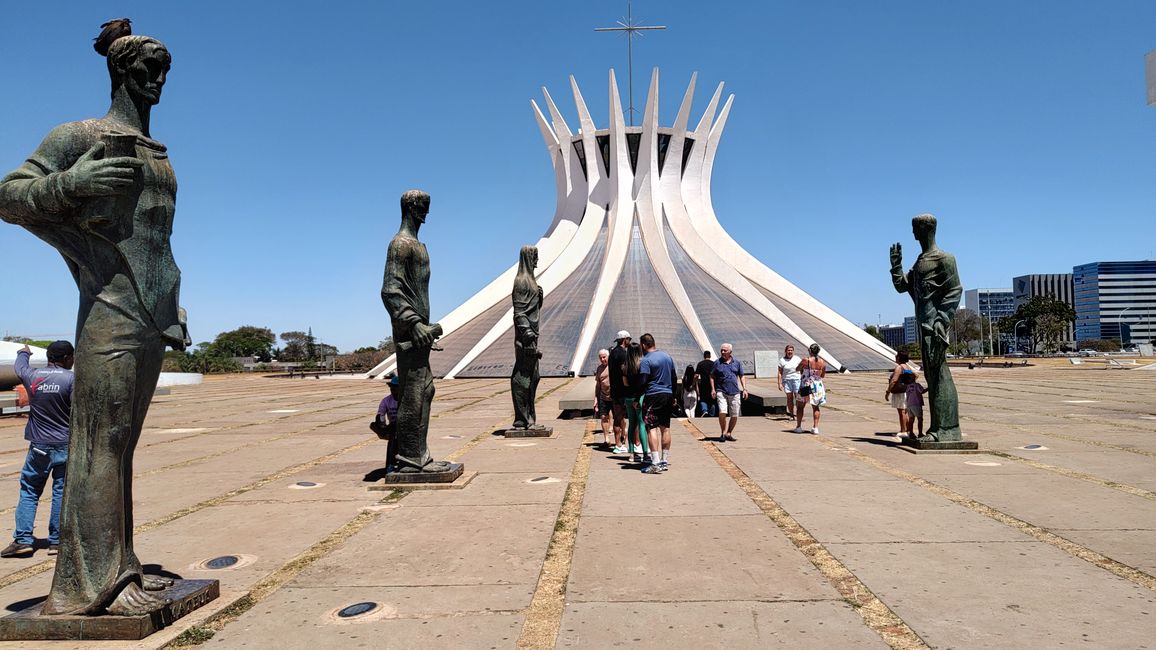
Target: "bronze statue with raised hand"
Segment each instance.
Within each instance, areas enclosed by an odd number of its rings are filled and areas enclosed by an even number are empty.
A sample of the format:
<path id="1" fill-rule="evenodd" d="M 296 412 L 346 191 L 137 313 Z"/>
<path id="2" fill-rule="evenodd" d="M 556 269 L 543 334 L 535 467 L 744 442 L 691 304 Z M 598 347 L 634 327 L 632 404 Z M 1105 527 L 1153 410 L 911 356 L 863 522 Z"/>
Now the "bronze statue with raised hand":
<path id="1" fill-rule="evenodd" d="M 180 274 L 170 247 L 177 183 L 165 146 L 151 137 L 151 110 L 160 100 L 171 62 L 169 51 L 158 39 L 129 35 L 128 20 L 113 33 L 104 34 L 96 49 L 106 56 L 111 83 L 112 104 L 105 117 L 63 124 L 53 129 L 27 161 L 0 181 L 0 219 L 23 227 L 58 250 L 78 284 L 80 302 L 77 328 L 69 462 L 61 519 L 61 542 L 51 589 L 43 614 L 139 615 L 158 609 L 167 602 L 153 593 L 169 587 L 173 581 L 145 574 L 133 548 L 133 455 L 158 378 L 166 346 L 182 350 L 188 343 L 184 319 L 178 304 Z"/>
<path id="2" fill-rule="evenodd" d="M 451 463 L 431 460 L 427 442 L 431 405 L 435 390 L 429 362 L 431 349 L 443 330 L 439 324 L 430 322 L 429 292 L 430 260 L 426 247 L 418 238 L 418 233 L 428 214 L 430 206 L 430 194 L 417 190 L 409 190 L 401 196 L 401 227 L 389 244 L 381 294 L 383 302 L 390 316 L 394 340 L 398 345 L 396 354 L 400 393 L 397 427 L 397 464 L 401 473 L 436 473 L 450 471 Z"/>
<path id="3" fill-rule="evenodd" d="M 929 214 L 921 214 L 912 219 L 913 234 L 923 248 L 910 272 L 905 275 L 902 266 L 902 248 L 899 242 L 890 247 L 891 273 L 894 287 L 898 292 L 910 294 L 914 302 L 923 370 L 927 385 L 930 409 L 930 425 L 926 434 L 920 440 L 943 442 L 961 441 L 958 410 L 958 396 L 946 359 L 948 344 L 948 331 L 959 302 L 962 290 L 955 257 L 939 248 L 935 242 L 936 218 Z"/>

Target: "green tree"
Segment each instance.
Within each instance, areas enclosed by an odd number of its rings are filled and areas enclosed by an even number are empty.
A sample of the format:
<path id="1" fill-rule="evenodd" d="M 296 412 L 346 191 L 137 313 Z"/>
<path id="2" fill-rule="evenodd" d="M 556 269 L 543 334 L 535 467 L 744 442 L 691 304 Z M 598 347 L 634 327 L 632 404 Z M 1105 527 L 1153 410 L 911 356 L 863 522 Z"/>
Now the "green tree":
<path id="1" fill-rule="evenodd" d="M 1000 332 L 1014 335 L 1026 333 L 1030 341 L 1031 351 L 1036 352 L 1041 346 L 1047 351 L 1053 351 L 1058 348 L 1059 342 L 1069 324 L 1074 323 L 1076 316 L 1073 306 L 1045 294 L 1034 297 L 1019 306 L 1013 314 L 998 321 L 997 326 Z"/>
<path id="2" fill-rule="evenodd" d="M 278 357 L 280 361 L 293 362 L 301 362 L 312 359 L 309 354 L 314 346 L 311 334 L 301 331 L 290 331 L 280 333 L 280 338 L 285 344 Z"/>
<path id="3" fill-rule="evenodd" d="M 1120 350 L 1121 345 L 1119 340 L 1113 339 L 1086 339 L 1078 342 L 1078 348 L 1094 350 L 1100 352 L 1114 352 Z"/>
<path id="4" fill-rule="evenodd" d="M 951 330 L 952 353 L 958 355 L 966 354 L 970 349 L 970 343 L 979 339 L 981 332 L 981 317 L 974 311 L 965 308 L 956 310 L 952 320 Z"/>
<path id="5" fill-rule="evenodd" d="M 865 325 L 863 329 L 867 333 L 872 336 L 881 341 L 883 340 L 882 336 L 878 328 L 874 325 Z"/>
<path id="6" fill-rule="evenodd" d="M 267 362 L 271 360 L 273 346 L 276 341 L 274 333 L 267 328 L 246 325 L 233 330 L 220 333 L 212 344 L 221 355 L 231 357 L 244 357 L 251 356 L 262 362 Z"/>

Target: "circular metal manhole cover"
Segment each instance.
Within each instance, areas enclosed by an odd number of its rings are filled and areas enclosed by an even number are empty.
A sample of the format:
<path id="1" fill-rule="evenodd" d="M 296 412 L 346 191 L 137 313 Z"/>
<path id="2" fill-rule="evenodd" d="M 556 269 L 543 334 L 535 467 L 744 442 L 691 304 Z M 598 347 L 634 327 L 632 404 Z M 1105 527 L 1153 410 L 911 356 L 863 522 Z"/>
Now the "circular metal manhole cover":
<path id="1" fill-rule="evenodd" d="M 291 489 L 305 490 L 323 487 L 326 483 L 321 483 L 310 481 L 299 481 L 289 485 L 288 488 Z"/>
<path id="2" fill-rule="evenodd" d="M 1047 447 L 1039 444 L 1028 444 L 1030 445 L 1025 445 L 1021 447 L 1021 449 L 1028 450 L 1047 450 Z"/>
<path id="3" fill-rule="evenodd" d="M 364 601 L 347 606 L 337 611 L 337 616 L 341 618 L 351 618 L 363 615 L 372 611 L 379 607 L 378 603 L 370 601 Z"/>
<path id="4" fill-rule="evenodd" d="M 192 565 L 191 568 L 195 570 L 226 570 L 235 569 L 250 565 L 256 560 L 256 556 L 241 554 L 229 554 L 215 557 L 203 560 Z"/>
<path id="5" fill-rule="evenodd" d="M 204 563 L 205 568 L 212 569 L 222 569 L 234 566 L 240 561 L 240 558 L 234 555 L 226 555 L 210 559 Z"/>

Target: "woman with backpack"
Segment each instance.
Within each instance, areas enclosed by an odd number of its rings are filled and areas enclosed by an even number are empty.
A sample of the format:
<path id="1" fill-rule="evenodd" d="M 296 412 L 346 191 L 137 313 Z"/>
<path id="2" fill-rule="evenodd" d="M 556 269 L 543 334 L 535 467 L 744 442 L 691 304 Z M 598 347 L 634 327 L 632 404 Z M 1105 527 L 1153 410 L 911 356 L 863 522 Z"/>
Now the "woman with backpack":
<path id="1" fill-rule="evenodd" d="M 801 384 L 796 405 L 796 424 L 795 433 L 803 433 L 802 424 L 806 404 L 811 404 L 813 415 L 813 426 L 810 433 L 819 435 L 820 407 L 826 403 L 825 392 L 825 387 L 822 380 L 825 376 L 826 362 L 818 356 L 822 350 L 817 343 L 813 343 L 808 349 L 810 356 L 802 361 L 798 368 L 801 374 Z"/>
<path id="2" fill-rule="evenodd" d="M 910 373 L 914 375 L 913 380 L 918 378 L 918 373 L 914 365 L 910 363 L 909 355 L 905 352 L 901 351 L 896 353 L 895 361 L 896 365 L 889 376 L 885 399 L 890 401 L 891 406 L 897 410 L 899 422 L 899 434 L 901 437 L 907 429 L 906 402 L 906 385 L 900 382 L 900 375 Z"/>

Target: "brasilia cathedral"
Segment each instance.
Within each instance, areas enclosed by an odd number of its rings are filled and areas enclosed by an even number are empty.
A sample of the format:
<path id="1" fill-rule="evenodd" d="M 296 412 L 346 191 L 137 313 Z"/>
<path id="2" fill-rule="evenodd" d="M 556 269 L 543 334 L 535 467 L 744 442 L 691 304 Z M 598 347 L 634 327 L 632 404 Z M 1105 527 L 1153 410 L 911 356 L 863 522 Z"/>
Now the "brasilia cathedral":
<path id="1" fill-rule="evenodd" d="M 692 77 L 672 128 L 658 125 L 658 69 L 653 70 L 641 126 L 626 126 L 614 71 L 609 72 L 609 128 L 598 129 L 572 75 L 570 82 L 579 117 L 577 134 L 566 123 L 549 93 L 543 90 L 548 115 L 530 101 L 557 176 L 557 203 L 554 220 L 540 241 L 537 280 L 545 294 L 539 342 L 542 376 L 590 375 L 597 366 L 597 350 L 613 346 L 616 332 L 625 329 L 636 338 L 649 331 L 681 367 L 702 359 L 704 349 L 717 353 L 720 344 L 729 343 L 751 374 L 755 350 L 780 351 L 792 342 L 800 355 L 815 341 L 832 369 L 867 370 L 891 368 L 895 351 L 789 282 L 743 249 L 721 226 L 712 207 L 710 188 L 713 164 L 733 101 L 732 94 L 719 111 L 724 84 L 720 83 L 694 130 L 688 129 L 696 76 Z M 516 264 L 439 321 L 445 332 L 430 360 L 434 375 L 447 378 L 498 377 L 510 375 L 514 359 L 511 295 Z M 366 375 L 383 378 L 395 369 L 395 358 L 389 357 Z"/>

